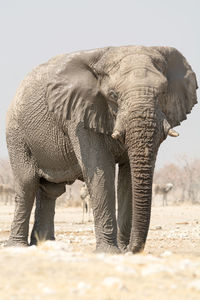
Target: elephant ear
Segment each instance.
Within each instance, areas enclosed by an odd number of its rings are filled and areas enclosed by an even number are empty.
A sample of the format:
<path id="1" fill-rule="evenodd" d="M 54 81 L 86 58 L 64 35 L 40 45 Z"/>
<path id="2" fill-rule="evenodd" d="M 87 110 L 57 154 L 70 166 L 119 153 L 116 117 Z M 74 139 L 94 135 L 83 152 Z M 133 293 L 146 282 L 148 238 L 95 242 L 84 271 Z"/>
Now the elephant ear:
<path id="1" fill-rule="evenodd" d="M 162 111 L 164 112 L 171 126 L 174 127 L 181 124 L 179 123 L 186 119 L 188 114 L 190 113 L 193 107 L 197 102 L 196 88 L 198 88 L 195 74 L 186 60 L 181 53 L 174 48 L 164 47 L 156 47 L 159 52 L 165 57 L 167 63 L 166 66 L 166 71 L 165 75 L 167 78 L 168 83 L 166 96 L 162 98 L 160 103 Z"/>
<path id="2" fill-rule="evenodd" d="M 117 104 L 107 98 L 100 90 L 100 79 L 101 75 L 95 70 L 95 66 L 101 59 L 108 48 L 94 50 L 76 53 L 67 56 L 60 66 L 56 66 L 55 74 L 47 85 L 46 95 L 46 99 L 49 110 L 55 113 L 59 119 L 63 122 L 67 120 L 72 120 L 78 122 L 83 122 L 85 128 L 88 128 L 100 133 L 110 134 L 112 133 L 116 116 Z"/>

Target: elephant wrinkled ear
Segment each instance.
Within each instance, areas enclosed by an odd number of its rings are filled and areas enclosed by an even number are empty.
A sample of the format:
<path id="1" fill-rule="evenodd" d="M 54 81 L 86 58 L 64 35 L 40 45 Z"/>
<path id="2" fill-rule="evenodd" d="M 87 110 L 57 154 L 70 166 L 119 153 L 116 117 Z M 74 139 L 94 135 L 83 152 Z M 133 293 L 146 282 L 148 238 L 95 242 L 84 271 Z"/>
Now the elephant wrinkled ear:
<path id="1" fill-rule="evenodd" d="M 69 120 L 73 120 L 77 122 L 83 122 L 85 128 L 89 128 L 100 133 L 111 134 L 113 130 L 117 108 L 117 104 L 111 102 L 100 90 L 99 75 L 95 70 L 95 65 L 102 57 L 108 48 L 100 49 L 72 54 L 67 57 L 67 60 L 63 61 L 63 65 L 59 66 L 51 80 L 47 86 L 46 95 L 46 99 L 49 110 L 55 113 L 62 122 Z"/>
<path id="2" fill-rule="evenodd" d="M 196 90 L 198 88 L 195 74 L 186 60 L 180 52 L 174 48 L 166 47 L 156 47 L 159 52 L 165 57 L 167 63 L 166 68 L 166 75 L 168 82 L 167 92 L 166 96 L 161 99 L 161 108 L 167 118 L 169 122 L 172 127 L 179 125 L 181 121 L 185 120 L 195 104 L 197 103 L 197 99 Z"/>

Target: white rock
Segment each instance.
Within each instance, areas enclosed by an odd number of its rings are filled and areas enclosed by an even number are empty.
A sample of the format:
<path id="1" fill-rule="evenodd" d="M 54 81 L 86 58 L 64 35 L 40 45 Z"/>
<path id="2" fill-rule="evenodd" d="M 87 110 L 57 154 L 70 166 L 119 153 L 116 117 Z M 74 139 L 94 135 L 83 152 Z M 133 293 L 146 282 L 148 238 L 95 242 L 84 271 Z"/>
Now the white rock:
<path id="1" fill-rule="evenodd" d="M 48 286 L 47 287 L 44 283 L 40 283 L 39 282 L 38 287 L 44 294 L 52 294 L 56 292 L 51 288 Z"/>
<path id="2" fill-rule="evenodd" d="M 120 290 L 123 286 L 123 282 L 117 277 L 106 277 L 103 281 L 102 283 L 104 286 L 108 287 L 117 286 Z"/>
<path id="3" fill-rule="evenodd" d="M 153 231 L 162 230 L 162 226 L 158 225 L 154 225 L 156 226 L 151 227 L 150 230 Z"/>
<path id="4" fill-rule="evenodd" d="M 46 241 L 40 244 L 39 247 L 40 249 L 49 250 L 60 250 L 67 251 L 69 250 L 69 246 L 70 242 L 69 240 L 65 242 L 57 241 Z"/>
<path id="5" fill-rule="evenodd" d="M 175 289 L 177 289 L 177 285 L 173 284 L 169 287 L 174 290 Z"/>
<path id="6" fill-rule="evenodd" d="M 89 244 L 95 244 L 96 242 L 96 240 L 94 239 L 90 239 L 89 242 Z"/>
<path id="7" fill-rule="evenodd" d="M 124 256 L 122 255 L 107 255 L 105 259 L 105 262 L 110 263 L 116 265 L 116 264 L 118 265 L 119 263 L 124 261 Z"/>
<path id="8" fill-rule="evenodd" d="M 133 253 L 130 251 L 129 251 L 125 253 L 124 256 L 133 256 Z"/>
<path id="9" fill-rule="evenodd" d="M 116 265 L 120 264 L 119 263 L 124 261 L 124 256 L 122 255 L 113 255 L 102 253 L 96 255 L 97 258 L 105 263 Z"/>
<path id="10" fill-rule="evenodd" d="M 48 287 L 43 287 L 42 292 L 45 294 L 53 294 L 55 291 L 52 289 Z"/>
<path id="11" fill-rule="evenodd" d="M 170 273 L 170 274 L 174 273 L 172 269 L 165 266 L 161 264 L 150 264 L 148 265 L 142 269 L 142 273 L 141 271 L 142 276 L 147 276 L 157 273 Z"/>
<path id="12" fill-rule="evenodd" d="M 91 290 L 91 285 L 85 282 L 82 281 L 78 283 L 77 288 L 73 289 L 72 290 L 73 293 L 77 293 L 81 295 L 84 295 L 90 288 Z"/>
<path id="13" fill-rule="evenodd" d="M 99 253 L 95 254 L 95 257 L 100 260 L 104 260 L 106 256 L 106 254 L 102 252 L 103 253 Z"/>
<path id="14" fill-rule="evenodd" d="M 153 262 L 157 263 L 162 261 L 162 259 L 149 254 L 150 255 L 137 254 L 135 255 L 130 256 L 126 259 L 128 259 L 128 261 L 134 264 L 143 265 Z"/>
<path id="15" fill-rule="evenodd" d="M 74 242 L 80 242 L 81 240 L 79 236 L 77 236 L 74 238 Z"/>
<path id="16" fill-rule="evenodd" d="M 168 250 L 164 251 L 161 255 L 161 257 L 168 257 L 172 255 L 172 252 L 170 251 L 166 251 Z"/>
<path id="17" fill-rule="evenodd" d="M 195 280 L 191 282 L 190 282 L 188 286 L 188 288 L 192 288 L 198 291 L 200 291 L 200 280 Z"/>
<path id="18" fill-rule="evenodd" d="M 30 249 L 29 247 L 9 247 L 7 248 L 3 248 L 2 251 L 5 252 L 9 253 L 13 255 L 18 254 L 23 254 L 27 253 Z"/>
<path id="19" fill-rule="evenodd" d="M 79 282 L 77 288 L 80 289 L 90 289 L 91 287 L 91 285 L 84 282 Z"/>
<path id="20" fill-rule="evenodd" d="M 158 225 L 156 227 L 155 225 L 155 230 L 162 230 L 162 226 Z"/>
<path id="21" fill-rule="evenodd" d="M 121 273 L 129 274 L 133 275 L 137 275 L 137 273 L 133 268 L 123 265 L 119 265 L 115 268 L 116 270 L 117 271 Z"/>
<path id="22" fill-rule="evenodd" d="M 193 266 L 193 262 L 192 264 L 191 260 L 187 259 L 182 259 L 184 260 L 181 260 L 179 264 L 179 268 L 180 270 L 184 270 L 189 268 Z"/>

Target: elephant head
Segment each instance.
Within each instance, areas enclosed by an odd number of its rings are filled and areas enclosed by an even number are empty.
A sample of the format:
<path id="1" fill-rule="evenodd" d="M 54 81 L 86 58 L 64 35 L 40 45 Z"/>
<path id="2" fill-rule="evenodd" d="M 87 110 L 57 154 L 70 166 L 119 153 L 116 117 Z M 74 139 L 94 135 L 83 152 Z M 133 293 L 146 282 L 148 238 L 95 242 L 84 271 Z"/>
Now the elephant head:
<path id="1" fill-rule="evenodd" d="M 54 79 L 48 84 L 46 98 L 50 111 L 54 111 L 63 123 L 67 120 L 74 120 L 83 122 L 85 127 L 106 135 L 111 135 L 115 139 L 120 139 L 127 147 L 131 170 L 132 184 L 132 225 L 129 248 L 133 253 L 141 251 L 145 244 L 149 226 L 151 207 L 152 180 L 157 152 L 160 144 L 168 135 L 175 136 L 179 135 L 172 129 L 183 121 L 196 103 L 196 92 L 197 84 L 195 74 L 186 60 L 176 49 L 168 47 L 154 47 L 129 46 L 125 47 L 111 47 L 72 54 L 67 57 L 65 64 L 61 66 Z"/>

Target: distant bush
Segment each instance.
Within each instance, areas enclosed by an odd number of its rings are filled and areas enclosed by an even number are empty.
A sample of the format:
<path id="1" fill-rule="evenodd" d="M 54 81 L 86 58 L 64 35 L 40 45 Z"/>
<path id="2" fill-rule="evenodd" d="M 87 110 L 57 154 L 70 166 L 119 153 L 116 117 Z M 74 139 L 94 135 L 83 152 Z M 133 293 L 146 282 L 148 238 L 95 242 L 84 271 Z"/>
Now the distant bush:
<path id="1" fill-rule="evenodd" d="M 173 188 L 169 195 L 172 202 L 181 203 L 189 202 L 195 204 L 200 203 L 200 159 L 190 159 L 184 156 L 179 159 L 179 165 L 175 164 L 168 164 L 163 167 L 155 172 L 154 179 L 154 183 L 165 183 L 170 182 L 173 184 Z"/>

